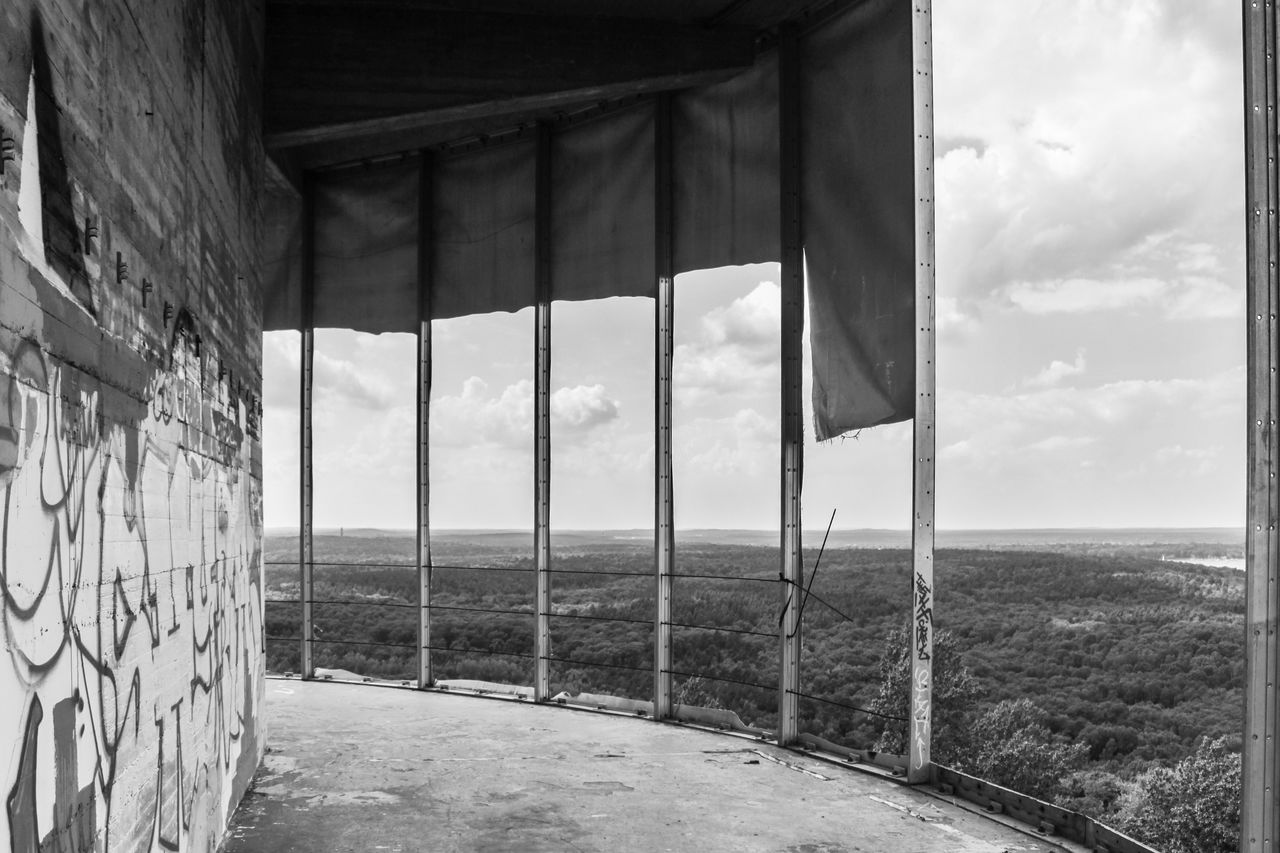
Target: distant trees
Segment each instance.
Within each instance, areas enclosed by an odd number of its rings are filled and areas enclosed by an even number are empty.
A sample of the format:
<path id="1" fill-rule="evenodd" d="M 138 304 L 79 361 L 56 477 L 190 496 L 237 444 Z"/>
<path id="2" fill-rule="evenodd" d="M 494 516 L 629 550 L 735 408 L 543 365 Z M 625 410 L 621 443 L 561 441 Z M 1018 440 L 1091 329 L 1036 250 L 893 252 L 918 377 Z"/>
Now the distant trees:
<path id="1" fill-rule="evenodd" d="M 958 653 L 955 637 L 948 631 L 935 632 L 932 665 L 932 760 L 1041 799 L 1056 798 L 1069 776 L 1083 764 L 1088 752 L 1084 745 L 1064 742 L 1048 729 L 1046 712 L 1028 699 L 1004 700 L 982 711 L 977 706 L 982 692 Z M 889 717 L 909 719 L 911 626 L 908 622 L 887 634 L 880 661 L 881 685 L 871 710 Z M 907 748 L 907 724 L 889 719 L 875 747 L 880 750 L 903 755 Z"/>
<path id="2" fill-rule="evenodd" d="M 936 635 L 933 664 L 934 760 L 1093 816 L 1171 851 L 1231 850 L 1238 824 L 1238 759 L 1230 748 L 1243 704 L 1243 579 L 1240 573 L 1159 561 L 1139 548 L 1110 547 L 1099 551 L 942 550 L 937 557 L 938 614 L 948 628 Z M 910 717 L 909 629 L 905 626 L 912 575 L 909 551 L 888 549 L 827 549 L 803 615 L 799 730 L 847 746 L 905 753 L 906 725 L 860 712 L 864 709 L 903 720 Z M 767 729 L 776 724 L 779 607 L 777 548 L 682 544 L 673 607 L 673 687 L 678 703 L 730 709 L 748 723 Z M 550 668 L 553 689 L 649 698 L 652 688 L 652 550 L 640 543 L 555 550 Z M 432 664 L 438 677 L 532 684 L 536 572 L 524 541 L 513 544 L 446 543 L 433 549 Z M 416 677 L 418 579 L 411 565 L 417 554 L 413 537 L 348 537 L 317 542 L 316 601 L 315 611 L 317 664 L 384 678 Z M 298 671 L 299 625 L 297 565 L 276 566 L 293 553 L 269 540 L 264 586 L 269 598 L 265 614 L 268 670 Z M 1200 792 L 1179 799 L 1178 786 Z"/>
<path id="3" fill-rule="evenodd" d="M 1082 766 L 1087 756 L 1087 749 L 1083 744 L 1066 742 L 1052 734 L 1046 724 L 1047 713 L 1027 698 L 1004 700 L 975 716 L 963 739 L 958 758 L 959 769 L 971 774 L 1040 799 L 1054 800 L 1059 799 L 1070 776 Z"/>
<path id="4" fill-rule="evenodd" d="M 1168 853 L 1232 853 L 1238 845 L 1240 821 L 1240 757 L 1227 737 L 1201 739 L 1195 751 L 1172 767 L 1156 765 L 1127 782 L 1108 772 L 1083 769 L 1090 755 L 1114 755 L 1122 742 L 1137 736 L 1129 727 L 1091 726 L 1082 730 L 1083 740 L 1073 742 L 1050 731 L 1048 714 L 1028 698 L 1004 699 L 985 709 L 977 708 L 981 691 L 959 655 L 954 635 L 942 630 L 935 635 L 933 666 L 933 760 L 1024 794 L 1090 814 Z M 910 624 L 903 625 L 887 634 L 880 661 L 881 685 L 871 709 L 888 717 L 907 718 L 910 693 Z M 901 754 L 907 751 L 907 724 L 889 719 L 876 745 L 878 749 Z"/>

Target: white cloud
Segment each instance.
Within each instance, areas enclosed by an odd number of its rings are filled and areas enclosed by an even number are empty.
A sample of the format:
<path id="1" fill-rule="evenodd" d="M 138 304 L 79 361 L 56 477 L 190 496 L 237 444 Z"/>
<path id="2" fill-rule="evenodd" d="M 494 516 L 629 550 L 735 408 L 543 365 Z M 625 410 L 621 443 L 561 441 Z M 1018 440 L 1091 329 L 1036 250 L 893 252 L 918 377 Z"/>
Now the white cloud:
<path id="1" fill-rule="evenodd" d="M 936 300 L 936 310 L 935 321 L 939 336 L 944 339 L 962 342 L 980 328 L 978 317 L 966 309 L 958 298 L 939 296 Z"/>
<path id="2" fill-rule="evenodd" d="M 265 407 L 296 409 L 299 404 L 299 380 L 300 352 L 299 347 L 300 335 L 296 332 L 266 332 L 263 337 L 263 402 Z"/>
<path id="3" fill-rule="evenodd" d="M 1032 451 L 1047 452 L 1052 452 L 1060 450 L 1074 450 L 1090 446 L 1097 442 L 1097 438 L 1090 436 L 1076 436 L 1052 435 L 1034 442 L 1028 446 Z"/>
<path id="4" fill-rule="evenodd" d="M 332 357 L 316 351 L 313 356 L 313 397 L 316 407 L 328 405 L 350 406 L 360 410 L 383 410 L 393 406 L 397 397 L 390 378 L 385 375 L 383 366 L 372 363 L 363 363 Z"/>
<path id="5" fill-rule="evenodd" d="M 723 345 L 741 345 L 754 351 L 765 350 L 776 346 L 779 336 L 781 314 L 779 286 L 773 281 L 761 281 L 750 293 L 733 301 L 729 305 L 712 309 L 701 321 L 707 343 Z"/>
<path id="6" fill-rule="evenodd" d="M 683 450 L 684 461 L 681 468 L 684 477 L 712 481 L 729 476 L 752 475 L 777 469 L 777 420 L 770 420 L 753 408 L 744 408 L 724 417 L 714 418 L 700 418 L 690 423 L 675 425 L 675 441 Z"/>
<path id="7" fill-rule="evenodd" d="M 1188 278 L 1173 289 L 1167 302 L 1163 305 L 1166 316 L 1172 319 L 1194 320 L 1213 319 L 1239 319 L 1244 317 L 1246 304 L 1243 287 L 1233 287 L 1218 279 Z"/>
<path id="8" fill-rule="evenodd" d="M 431 408 L 432 444 L 470 447 L 485 445 L 521 449 L 531 443 L 534 420 L 534 390 L 532 380 L 521 380 L 507 386 L 495 395 L 481 378 L 473 376 L 464 381 L 458 394 L 434 397 Z M 608 425 L 619 418 L 620 404 L 608 395 L 604 385 L 561 387 L 551 394 L 552 436 L 582 434 Z"/>
<path id="9" fill-rule="evenodd" d="M 1026 382 L 1027 385 L 1033 387 L 1050 387 L 1056 385 L 1066 378 L 1083 374 L 1086 369 L 1084 350 L 1078 350 L 1074 361 L 1069 363 L 1059 360 L 1055 360 Z"/>
<path id="10" fill-rule="evenodd" d="M 695 340 L 676 347 L 673 361 L 674 385 L 679 398 L 687 402 L 701 401 L 723 395 L 748 393 L 776 385 L 778 380 L 780 345 L 780 290 L 775 282 L 763 281 L 747 294 L 724 306 L 713 308 L 702 318 Z"/>
<path id="11" fill-rule="evenodd" d="M 1092 388 L 1053 387 L 1006 395 L 943 392 L 939 407 L 940 465 L 954 462 L 981 467 L 989 472 L 1031 465 L 1037 452 L 1076 448 L 1104 453 L 1120 468 L 1136 466 L 1156 458 L 1151 436 L 1186 435 L 1184 445 L 1195 446 L 1197 433 L 1210 423 L 1232 419 L 1243 414 L 1238 386 L 1243 386 L 1243 371 L 1235 370 L 1204 379 L 1123 380 Z"/>
<path id="12" fill-rule="evenodd" d="M 1184 526 L 1240 523 L 1243 510 L 1244 446 L 1225 444 L 1222 437 L 1236 431 L 1244 415 L 1242 370 L 1232 370 L 1202 379 L 1122 380 L 1092 388 L 1050 387 L 1007 394 L 943 393 L 939 401 L 938 522 L 943 527 Z"/>
<path id="13" fill-rule="evenodd" d="M 330 407 L 343 411 L 386 410 L 397 404 L 414 369 L 413 363 L 404 358 L 405 336 L 377 336 L 346 333 L 352 339 L 349 343 L 326 329 L 328 334 L 318 341 L 313 356 L 313 401 L 317 408 Z M 263 353 L 263 404 L 293 409 L 298 407 L 301 363 L 300 335 L 296 332 L 272 332 L 264 334 Z M 342 355 L 345 349 L 354 350 L 349 358 Z"/>
<path id="14" fill-rule="evenodd" d="M 1179 444 L 1159 448 L 1154 455 L 1156 461 L 1183 476 L 1203 476 L 1221 468 L 1224 462 L 1223 448 L 1218 445 L 1212 445 L 1197 447 L 1185 447 Z"/>
<path id="15" fill-rule="evenodd" d="M 1145 1 L 1058 4 L 1028 0 L 993 0 L 979 8 L 963 3 L 939 3 L 935 10 L 938 155 L 938 267 L 941 291 L 970 313 L 976 303 L 995 298 L 1028 310 L 1109 310 L 1158 307 L 1169 317 L 1222 316 L 1237 310 L 1242 267 L 1239 7 L 1223 0 L 1192 4 Z"/>
<path id="16" fill-rule="evenodd" d="M 1072 279 L 1056 281 L 1017 282 L 1004 289 L 1004 295 L 1011 304 L 1030 314 L 1078 314 L 1102 311 L 1147 311 L 1166 319 L 1193 320 L 1238 318 L 1244 315 L 1244 289 L 1231 287 L 1217 279 L 1193 276 L 1171 281 L 1149 279 L 1123 280 Z"/>
<path id="17" fill-rule="evenodd" d="M 589 386 L 582 385 L 560 388 L 553 393 L 551 399 L 551 410 L 553 434 L 555 430 L 586 431 L 615 421 L 619 416 L 619 403 L 607 396 L 603 385 L 596 384 Z"/>
<path id="18" fill-rule="evenodd" d="M 496 394 L 490 392 L 489 386 L 479 376 L 466 378 L 458 394 L 437 396 L 431 402 L 431 428 L 432 444 L 471 447 L 484 444 L 510 447 L 531 443 L 533 419 L 533 382 L 527 379 L 508 385 Z"/>
<path id="19" fill-rule="evenodd" d="M 1008 299 L 1016 307 L 1033 314 L 1068 313 L 1080 313 L 1128 308 L 1143 303 L 1151 303 L 1165 291 L 1165 284 L 1153 279 L 1126 281 L 1103 281 L 1087 279 L 1070 279 L 1061 281 L 1017 282 L 1004 289 Z"/>

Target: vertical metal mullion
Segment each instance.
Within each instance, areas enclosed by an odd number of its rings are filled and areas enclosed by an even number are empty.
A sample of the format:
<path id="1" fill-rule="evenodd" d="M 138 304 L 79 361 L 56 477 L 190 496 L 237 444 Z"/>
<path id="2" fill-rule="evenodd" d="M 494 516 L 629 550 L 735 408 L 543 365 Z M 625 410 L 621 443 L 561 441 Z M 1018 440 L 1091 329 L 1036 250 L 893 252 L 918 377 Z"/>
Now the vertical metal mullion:
<path id="1" fill-rule="evenodd" d="M 313 601 L 314 596 L 313 573 L 313 425 L 314 299 L 315 194 L 314 176 L 307 172 L 303 177 L 302 200 L 303 209 L 300 307 L 301 311 L 300 434 L 299 484 L 300 488 L 299 562 L 301 617 L 300 665 L 301 677 L 308 679 L 314 676 L 313 646 L 314 642 Z"/>
<path id="2" fill-rule="evenodd" d="M 550 681 L 549 676 L 551 595 L 550 562 L 551 439 L 550 430 L 551 340 L 551 181 L 551 140 L 549 126 L 540 123 L 537 133 L 535 192 L 535 243 L 534 250 L 536 295 L 535 338 L 535 454 L 534 535 L 536 574 L 535 683 L 535 701 L 550 700 Z"/>
<path id="3" fill-rule="evenodd" d="M 802 342 L 804 319 L 803 223 L 801 219 L 800 48 L 795 28 L 789 27 L 782 32 L 779 47 L 781 250 L 781 561 L 783 612 L 780 628 L 779 712 L 777 738 L 780 746 L 794 742 L 798 734 L 798 703 L 800 687 L 800 650 L 799 593 L 802 576 L 801 505 L 803 462 Z"/>
<path id="4" fill-rule="evenodd" d="M 657 99 L 655 119 L 655 230 L 656 234 L 655 261 L 657 284 L 655 307 L 655 567 L 656 573 L 654 667 L 654 719 L 661 720 L 672 716 L 671 672 L 672 666 L 672 600 L 675 551 L 672 464 L 672 383 L 674 336 L 674 274 L 672 96 L 666 92 Z"/>
<path id="5" fill-rule="evenodd" d="M 418 245 L 418 305 L 417 424 L 417 495 L 418 507 L 417 558 L 419 615 L 418 626 L 418 667 L 417 684 L 420 689 L 432 686 L 434 679 L 430 651 L 431 598 L 432 578 L 430 528 L 430 468 L 429 423 L 432 376 L 431 301 L 433 245 L 433 164 L 429 150 L 423 150 L 420 155 Z"/>
<path id="6" fill-rule="evenodd" d="M 1274 54 L 1277 43 L 1275 0 L 1243 2 L 1244 21 L 1247 275 L 1247 366 L 1248 468 L 1246 556 L 1246 667 L 1241 838 L 1240 849 L 1252 853 L 1275 850 L 1280 819 L 1280 770 L 1277 766 L 1277 683 L 1280 655 L 1276 630 L 1280 609 L 1280 590 L 1277 581 L 1278 545 L 1276 535 L 1277 492 L 1276 471 L 1277 446 L 1276 411 L 1280 390 L 1277 384 L 1276 318 L 1277 254 L 1280 232 L 1277 216 L 1277 74 Z"/>
<path id="7" fill-rule="evenodd" d="M 915 145 L 915 263 L 916 341 L 913 482 L 913 640 L 909 654 L 912 662 L 911 697 L 911 729 L 908 760 L 908 783 L 929 782 L 931 766 L 931 721 L 934 587 L 936 402 L 935 269 L 932 82 L 931 0 L 914 0 L 913 5 L 913 94 Z"/>

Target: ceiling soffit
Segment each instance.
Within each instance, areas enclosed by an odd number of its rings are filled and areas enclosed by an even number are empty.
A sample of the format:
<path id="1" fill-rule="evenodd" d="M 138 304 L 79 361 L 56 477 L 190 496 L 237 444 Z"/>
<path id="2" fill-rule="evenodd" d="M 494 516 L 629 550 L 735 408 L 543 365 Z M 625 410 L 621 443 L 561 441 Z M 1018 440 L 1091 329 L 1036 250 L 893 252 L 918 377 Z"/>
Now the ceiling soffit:
<path id="1" fill-rule="evenodd" d="M 519 126 L 649 94 L 712 84 L 742 73 L 769 47 L 779 23 L 805 19 L 839 4 L 821 0 L 495 0 L 476 2 L 411 2 L 407 0 L 272 0 L 267 7 L 265 127 L 268 150 L 287 171 L 321 167 L 491 135 Z"/>

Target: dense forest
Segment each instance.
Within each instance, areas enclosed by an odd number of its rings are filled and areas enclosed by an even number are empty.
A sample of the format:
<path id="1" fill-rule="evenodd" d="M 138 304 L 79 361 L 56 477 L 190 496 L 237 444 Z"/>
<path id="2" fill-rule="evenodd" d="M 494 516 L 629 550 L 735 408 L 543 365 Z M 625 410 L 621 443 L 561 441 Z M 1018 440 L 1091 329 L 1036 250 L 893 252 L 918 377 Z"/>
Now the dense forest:
<path id="1" fill-rule="evenodd" d="M 1242 720 L 1243 649 L 1243 573 L 1159 559 L 1180 550 L 1174 545 L 1060 547 L 1052 550 L 940 550 L 936 557 L 934 620 L 963 679 L 968 729 L 1012 712 L 1033 717 L 1038 738 L 1062 748 L 1064 778 L 1039 793 L 1107 819 L 1116 817 L 1134 780 L 1193 759 L 1212 742 L 1220 753 L 1237 747 Z M 892 742 L 893 723 L 875 714 L 893 706 L 884 694 L 911 609 L 910 554 L 906 550 L 841 548 L 806 554 L 811 591 L 803 601 L 801 730 L 857 749 Z M 775 722 L 779 615 L 783 603 L 776 548 L 699 543 L 679 546 L 673 612 L 673 685 L 680 702 L 732 710 L 748 725 L 769 729 Z M 550 668 L 554 691 L 602 693 L 644 699 L 652 694 L 653 547 L 645 542 L 569 543 L 553 548 Z M 526 684 L 532 683 L 535 575 L 528 542 L 456 538 L 433 544 L 430 643 L 436 676 Z M 414 539 L 407 537 L 316 537 L 315 594 L 316 664 L 374 678 L 412 679 L 416 670 L 418 580 L 413 569 Z M 266 546 L 268 669 L 283 672 L 298 669 L 298 581 L 295 539 L 270 538 Z"/>

